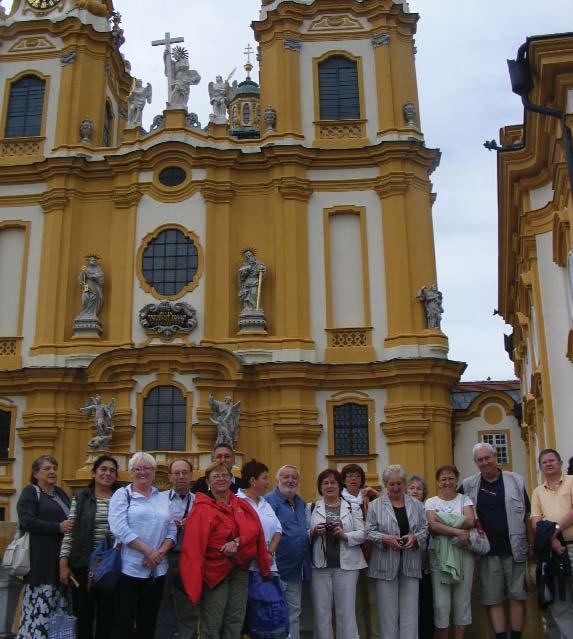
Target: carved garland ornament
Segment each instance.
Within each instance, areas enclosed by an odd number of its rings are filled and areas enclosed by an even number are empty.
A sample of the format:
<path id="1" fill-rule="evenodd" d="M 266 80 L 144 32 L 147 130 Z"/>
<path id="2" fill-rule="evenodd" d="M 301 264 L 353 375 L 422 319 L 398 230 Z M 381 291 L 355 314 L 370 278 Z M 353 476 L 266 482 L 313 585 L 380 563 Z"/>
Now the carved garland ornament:
<path id="1" fill-rule="evenodd" d="M 197 326 L 196 309 L 187 303 L 183 302 L 162 301 L 162 302 L 149 304 L 142 308 L 139 313 L 139 320 L 141 325 L 148 334 L 155 334 L 165 340 L 171 340 L 176 334 L 190 334 Z"/>

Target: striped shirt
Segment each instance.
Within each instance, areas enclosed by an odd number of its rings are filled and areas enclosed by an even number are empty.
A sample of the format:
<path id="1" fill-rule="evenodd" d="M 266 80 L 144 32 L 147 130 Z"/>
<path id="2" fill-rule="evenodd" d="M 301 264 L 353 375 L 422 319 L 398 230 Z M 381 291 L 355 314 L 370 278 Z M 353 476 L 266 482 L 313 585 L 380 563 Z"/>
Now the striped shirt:
<path id="1" fill-rule="evenodd" d="M 93 548 L 94 550 L 109 532 L 108 514 L 110 498 L 96 498 L 96 507 L 94 531 L 94 539 Z M 74 528 L 72 531 L 65 534 L 62 544 L 60 553 L 60 557 L 69 557 L 74 539 Z M 77 503 L 75 495 L 72 500 L 69 516 L 69 519 L 76 520 Z"/>

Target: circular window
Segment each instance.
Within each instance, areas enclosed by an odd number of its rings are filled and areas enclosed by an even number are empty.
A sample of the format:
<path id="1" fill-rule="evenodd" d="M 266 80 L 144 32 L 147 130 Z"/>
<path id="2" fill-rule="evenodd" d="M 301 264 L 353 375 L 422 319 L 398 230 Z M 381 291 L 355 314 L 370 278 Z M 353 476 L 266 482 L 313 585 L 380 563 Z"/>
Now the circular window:
<path id="1" fill-rule="evenodd" d="M 187 174 L 185 170 L 180 167 L 174 166 L 170 166 L 172 167 L 167 167 L 160 171 L 158 178 L 160 183 L 165 186 L 170 187 L 174 187 L 178 186 L 184 182 L 187 178 Z"/>
<path id="2" fill-rule="evenodd" d="M 198 269 L 199 260 L 197 247 L 194 241 L 177 229 L 167 229 L 162 231 L 148 243 L 142 254 L 142 273 L 148 285 L 156 290 L 160 295 L 171 296 L 176 295 L 193 281 Z"/>

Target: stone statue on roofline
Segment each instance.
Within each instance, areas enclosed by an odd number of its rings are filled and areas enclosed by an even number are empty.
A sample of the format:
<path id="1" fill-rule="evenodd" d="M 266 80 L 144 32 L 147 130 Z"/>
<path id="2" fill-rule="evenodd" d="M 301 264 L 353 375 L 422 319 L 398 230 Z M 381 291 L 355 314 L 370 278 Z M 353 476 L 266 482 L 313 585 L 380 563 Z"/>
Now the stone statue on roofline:
<path id="1" fill-rule="evenodd" d="M 173 53 L 169 54 L 166 48 L 164 52 L 165 74 L 172 79 L 169 89 L 168 109 L 187 109 L 190 92 L 190 86 L 199 84 L 201 78 L 198 72 L 190 69 L 187 50 L 178 46 L 173 49 Z"/>
<path id="2" fill-rule="evenodd" d="M 213 112 L 210 116 L 210 121 L 218 123 L 226 123 L 227 119 L 227 107 L 229 103 L 235 97 L 237 90 L 237 81 L 235 80 L 231 86 L 229 83 L 236 69 L 234 69 L 224 81 L 221 75 L 217 76 L 215 82 L 210 82 L 208 86 L 210 101 L 213 108 Z"/>
<path id="3" fill-rule="evenodd" d="M 126 128 L 135 128 L 142 127 L 142 118 L 143 112 L 146 102 L 151 104 L 152 98 L 152 87 L 149 82 L 144 88 L 141 79 L 136 79 L 135 84 L 128 98 L 128 114 Z"/>

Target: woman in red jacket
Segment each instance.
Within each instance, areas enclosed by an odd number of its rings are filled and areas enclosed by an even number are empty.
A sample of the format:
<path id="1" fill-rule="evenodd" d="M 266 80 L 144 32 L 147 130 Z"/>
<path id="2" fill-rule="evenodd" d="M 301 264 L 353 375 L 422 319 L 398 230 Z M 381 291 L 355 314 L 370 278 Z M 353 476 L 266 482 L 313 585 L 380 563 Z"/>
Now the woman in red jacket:
<path id="1" fill-rule="evenodd" d="M 215 462 L 206 469 L 205 476 L 209 489 L 209 494 L 197 494 L 191 514 L 185 525 L 185 532 L 180 555 L 180 573 L 184 588 L 192 604 L 196 605 L 201 599 L 201 639 L 240 639 L 246 608 L 249 577 L 249 567 L 253 559 L 258 559 L 260 573 L 264 576 L 270 575 L 271 567 L 262 527 L 257 512 L 244 500 L 238 499 L 230 490 L 231 476 L 226 466 Z"/>

